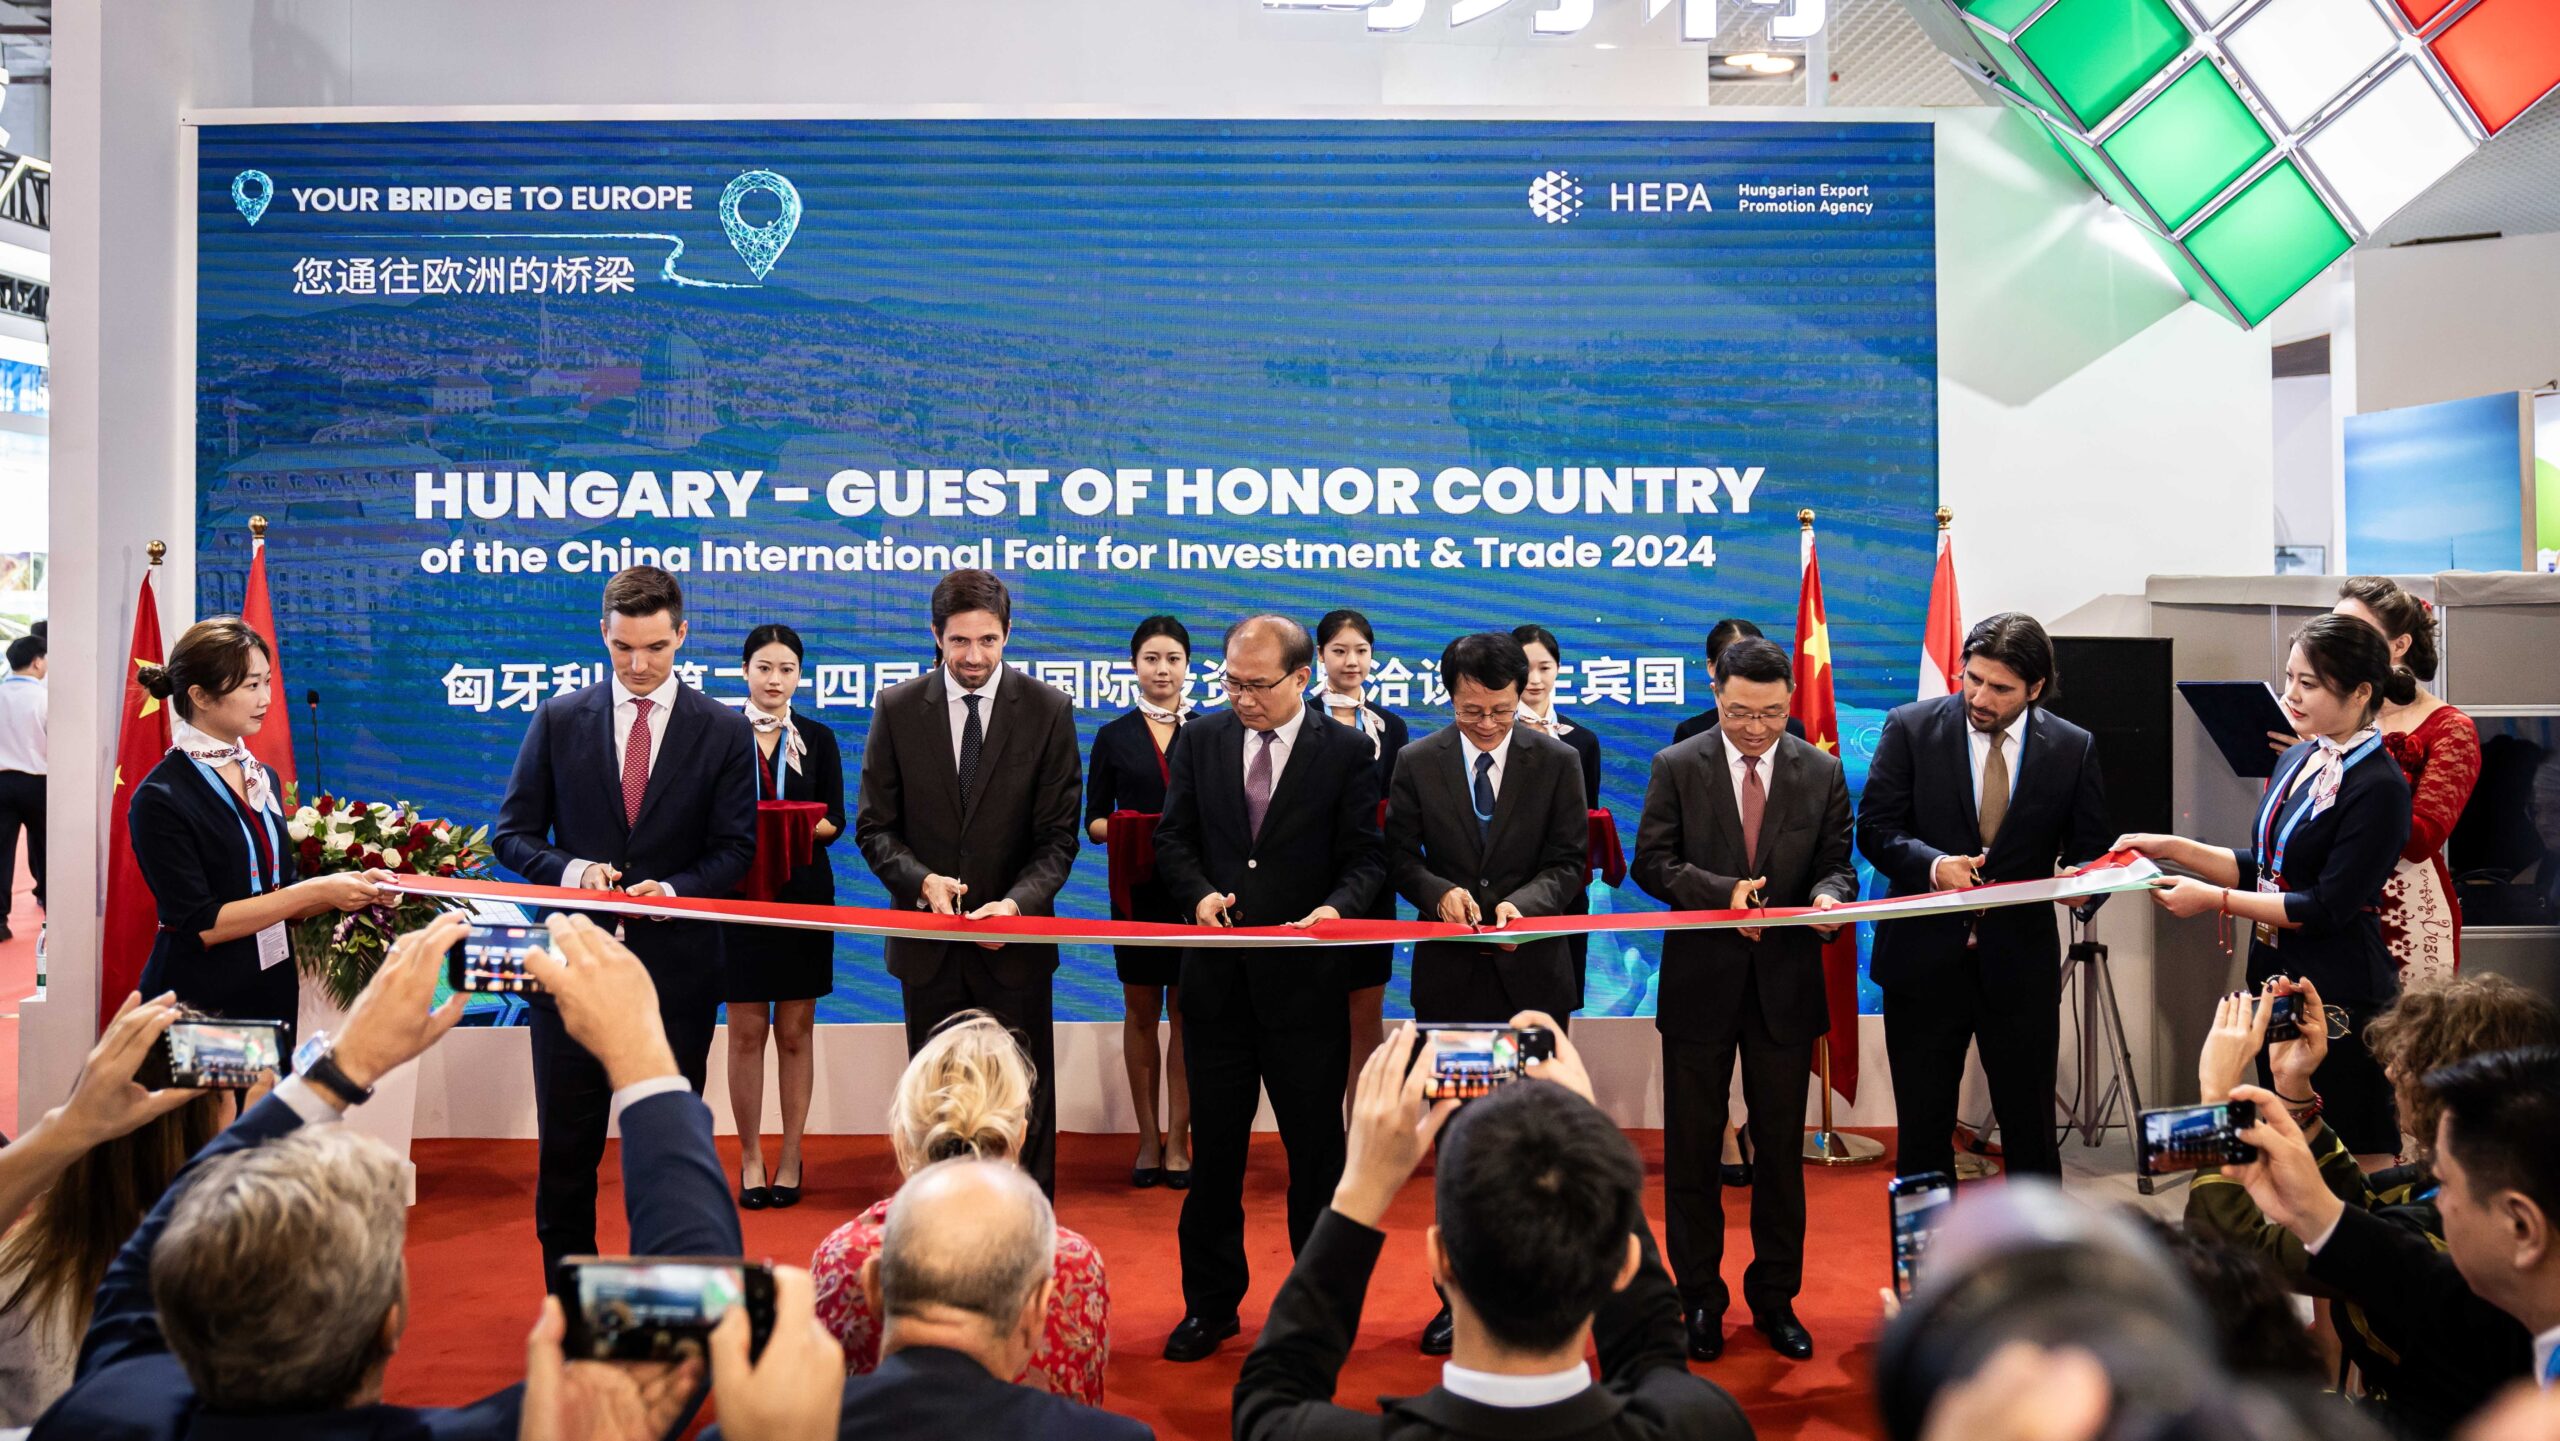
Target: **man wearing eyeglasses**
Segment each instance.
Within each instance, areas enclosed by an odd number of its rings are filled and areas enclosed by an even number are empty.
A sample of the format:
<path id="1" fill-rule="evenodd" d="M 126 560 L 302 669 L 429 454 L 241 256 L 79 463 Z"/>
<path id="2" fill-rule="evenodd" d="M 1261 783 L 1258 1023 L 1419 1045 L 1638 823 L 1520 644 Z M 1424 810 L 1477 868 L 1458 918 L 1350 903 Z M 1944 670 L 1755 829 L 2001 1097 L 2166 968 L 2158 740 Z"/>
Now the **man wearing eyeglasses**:
<path id="1" fill-rule="evenodd" d="M 1315 646 L 1304 627 L 1286 617 L 1264 614 L 1239 622 L 1226 633 L 1223 661 L 1229 710 L 1189 723 L 1169 757 L 1168 790 L 1155 838 L 1157 875 L 1202 926 L 1310 926 L 1359 914 L 1377 895 L 1385 874 L 1377 815 L 1380 788 L 1369 738 L 1304 706 Z M 1332 952 L 1320 946 L 1186 951 L 1180 973 L 1186 1068 L 1192 1101 L 1193 1170 L 1178 1229 L 1186 1314 L 1165 1345 L 1169 1361 L 1203 1360 L 1240 1329 L 1237 1311 L 1249 1285 L 1242 1198 L 1248 1144 L 1260 1096 L 1267 1091 L 1288 1160 L 1288 1222 L 1293 1252 L 1305 1243 L 1340 1178 L 1345 1154 L 1341 1083 L 1351 1061 L 1346 988 Z"/>
<path id="2" fill-rule="evenodd" d="M 1753 1254 L 1742 1285 L 1754 1325 L 1779 1353 L 1797 1361 L 1812 1356 L 1812 1339 L 1791 1308 L 1802 1282 L 1804 1195 L 1800 1150 L 1814 1045 L 1829 1023 L 1820 945 L 1837 928 L 1786 927 L 1674 931 L 1664 938 L 1656 1011 L 1663 1052 L 1667 1246 L 1686 1317 L 1689 1355 L 1704 1362 L 1721 1356 L 1728 1291 L 1720 1273 L 1725 1233 L 1718 1163 L 1737 1049 L 1755 1153 L 1750 1214 Z M 1793 664 L 1787 652 L 1765 639 L 1748 638 L 1726 647 L 1716 664 L 1717 727 L 1658 753 L 1653 764 L 1631 872 L 1643 890 L 1678 910 L 1832 907 L 1855 896 L 1850 799 L 1839 759 L 1784 732 L 1793 690 Z"/>

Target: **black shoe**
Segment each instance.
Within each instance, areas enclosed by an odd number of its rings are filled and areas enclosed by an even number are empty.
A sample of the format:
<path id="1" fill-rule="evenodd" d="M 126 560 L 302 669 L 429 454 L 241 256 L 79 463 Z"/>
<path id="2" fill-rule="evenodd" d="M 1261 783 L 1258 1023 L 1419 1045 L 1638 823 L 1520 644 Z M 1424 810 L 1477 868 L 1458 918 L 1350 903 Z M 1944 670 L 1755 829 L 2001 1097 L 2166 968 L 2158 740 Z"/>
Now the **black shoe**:
<path id="1" fill-rule="evenodd" d="M 773 1190 L 768 1187 L 741 1188 L 738 1194 L 738 1205 L 741 1210 L 758 1211 L 769 1208 L 773 1203 Z"/>
<path id="2" fill-rule="evenodd" d="M 1167 1167 L 1162 1170 L 1162 1183 L 1165 1188 L 1176 1191 L 1187 1191 L 1191 1184 L 1191 1169 L 1187 1167 L 1178 1169 Z"/>
<path id="3" fill-rule="evenodd" d="M 1723 1312 L 1697 1308 L 1686 1312 L 1687 1355 L 1693 1360 L 1709 1363 L 1720 1359 L 1724 1349 Z"/>
<path id="4" fill-rule="evenodd" d="M 1163 1177 L 1162 1167 L 1135 1167 L 1132 1172 L 1131 1183 L 1134 1188 L 1145 1189 L 1157 1187 Z"/>
<path id="5" fill-rule="evenodd" d="M 786 1209 L 797 1205 L 801 1198 L 801 1187 L 775 1185 L 768 1188 L 770 1205 L 775 1209 Z"/>
<path id="6" fill-rule="evenodd" d="M 1810 1359 L 1814 1352 L 1812 1337 L 1789 1307 L 1773 1313 L 1755 1313 L 1753 1323 L 1769 1340 L 1778 1353 L 1793 1360 L 1801 1361 Z"/>
<path id="7" fill-rule="evenodd" d="M 1164 1359 L 1176 1362 L 1192 1362 L 1205 1359 L 1215 1353 L 1224 1339 L 1237 1335 L 1240 1329 L 1239 1320 L 1232 1315 L 1216 1323 L 1188 1314 L 1173 1331 L 1164 1348 Z"/>
<path id="8" fill-rule="evenodd" d="M 1445 1357 L 1451 1354 L 1454 1344 L 1454 1316 L 1445 1301 L 1421 1335 L 1419 1346 L 1421 1354 L 1428 1356 Z"/>

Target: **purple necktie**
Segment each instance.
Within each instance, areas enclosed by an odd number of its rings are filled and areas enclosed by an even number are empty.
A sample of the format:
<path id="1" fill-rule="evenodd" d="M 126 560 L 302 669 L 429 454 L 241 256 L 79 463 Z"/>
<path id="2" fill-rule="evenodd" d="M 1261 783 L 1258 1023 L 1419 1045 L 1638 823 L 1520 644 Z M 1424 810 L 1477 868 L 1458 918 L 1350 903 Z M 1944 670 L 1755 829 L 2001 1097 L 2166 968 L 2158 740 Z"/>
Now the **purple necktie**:
<path id="1" fill-rule="evenodd" d="M 1741 758 L 1745 769 L 1741 800 L 1741 818 L 1746 848 L 1746 865 L 1756 867 L 1756 849 L 1765 811 L 1766 792 L 1758 770 L 1760 757 L 1746 755 Z"/>
<path id="2" fill-rule="evenodd" d="M 1272 746 L 1275 734 L 1269 731 L 1256 732 L 1260 745 L 1247 771 L 1245 783 L 1246 815 L 1250 839 L 1257 839 L 1268 809 L 1273 787 Z"/>

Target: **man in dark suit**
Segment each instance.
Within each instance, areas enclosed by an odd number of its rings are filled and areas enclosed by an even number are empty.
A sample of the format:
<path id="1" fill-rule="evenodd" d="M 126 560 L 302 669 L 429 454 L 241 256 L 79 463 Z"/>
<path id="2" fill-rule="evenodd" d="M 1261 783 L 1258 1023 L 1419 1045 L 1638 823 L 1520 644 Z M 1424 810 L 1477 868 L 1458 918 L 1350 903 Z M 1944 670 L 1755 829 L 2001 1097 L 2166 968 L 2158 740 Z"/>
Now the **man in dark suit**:
<path id="1" fill-rule="evenodd" d="M 1037 1437 L 1068 1441 L 1146 1441 L 1155 1434 L 1143 1423 L 1015 1382 L 1044 1340 L 1053 1293 L 1055 1222 L 1048 1200 L 1012 1162 L 955 1159 L 928 1166 L 906 1181 L 890 1204 L 879 1254 L 863 1264 L 860 1281 L 883 1327 L 877 1368 L 846 1379 L 838 1434 L 845 1441 L 941 1441 L 961 1437 Z"/>
<path id="2" fill-rule="evenodd" d="M 744 876 L 755 851 L 756 764 L 753 731 L 742 715 L 674 678 L 674 660 L 687 637 L 682 590 L 673 576 L 652 566 L 618 573 L 605 587 L 600 631 L 614 668 L 608 681 L 541 704 L 520 748 L 493 835 L 496 858 L 531 884 L 651 896 L 725 897 Z M 548 1275 L 563 1256 L 595 1252 L 596 1173 L 604 1151 L 611 1089 L 597 1061 L 571 1038 L 549 1000 L 530 996 L 532 1055 L 540 1134 L 535 1223 Z M 699 1095 L 721 1003 L 721 927 L 698 921 L 629 920 L 617 928 L 651 973 L 663 1024 L 681 1072 Z"/>
<path id="3" fill-rule="evenodd" d="M 1978 623 L 1966 638 L 1960 693 L 1901 706 L 1889 713 L 1858 807 L 1857 846 L 1899 898 L 1999 882 L 2043 879 L 2106 853 L 2112 836 L 2090 733 L 2038 705 L 2056 681 L 2052 644 L 2035 618 L 2005 612 Z M 1881 922 L 1875 928 L 1869 974 L 1881 988 L 1898 1127 L 1897 1170 L 1902 1175 L 1954 1170 L 1952 1142 L 1968 1043 L 1977 1041 L 2009 1168 L 2017 1174 L 2061 1175 L 2052 1112 L 2059 1047 L 2060 942 L 2055 917 L 2040 908 L 2008 907 L 1966 914 Z"/>
<path id="4" fill-rule="evenodd" d="M 857 845 L 896 906 L 974 919 L 1051 913 L 1077 853 L 1081 766 L 1071 700 L 1064 692 L 1008 669 L 1001 661 L 1012 618 L 1009 591 L 993 572 L 972 569 L 949 572 L 933 589 L 930 621 L 941 665 L 880 695 L 865 746 L 855 827 Z M 1036 1070 L 1032 1125 L 1020 1161 L 1046 1192 L 1054 1193 L 1056 1111 L 1051 983 L 1060 958 L 1054 945 L 889 940 L 885 946 L 886 967 L 899 981 L 910 1055 L 953 1013 L 985 1009 L 1018 1034 Z"/>
<path id="5" fill-rule="evenodd" d="M 1663 1044 L 1666 1191 L 1669 1246 L 1686 1313 L 1690 1356 L 1711 1362 L 1722 1353 L 1724 1217 L 1717 1161 L 1737 1048 L 1754 1150 L 1768 1160 L 1753 1169 L 1751 1223 L 1754 1255 L 1743 1282 L 1753 1322 L 1781 1353 L 1799 1361 L 1812 1355 L 1812 1339 L 1791 1308 L 1803 1277 L 1804 1194 L 1800 1150 L 1814 1043 L 1830 1026 L 1821 950 L 1830 928 L 1790 927 L 1673 932 L 1665 937 L 1656 1017 Z M 1644 890 L 1677 910 L 1830 907 L 1855 898 L 1850 799 L 1839 759 L 1782 732 L 1792 697 L 1793 665 L 1786 652 L 1764 639 L 1745 638 L 1724 649 L 1717 667 L 1718 729 L 1665 749 L 1654 759 L 1631 872 Z"/>
<path id="6" fill-rule="evenodd" d="M 1340 1441 L 1442 1437 L 1521 1441 L 1552 1437 L 1749 1441 L 1753 1429 L 1732 1397 L 1685 1367 L 1679 1306 L 1640 1209 L 1643 1168 L 1627 1138 L 1590 1101 L 1590 1084 L 1569 1039 L 1548 1015 L 1533 1012 L 1509 1019 L 1558 1030 L 1557 1058 L 1532 1065 L 1532 1077 L 1465 1105 L 1423 1099 L 1433 1061 L 1407 1024 L 1365 1065 L 1354 1102 L 1349 1158 L 1331 1203 L 1281 1290 L 1235 1388 L 1233 1435 L 1240 1441 Z M 1385 1242 L 1381 1224 L 1436 1133 L 1441 1141 L 1434 1181 L 1435 1222 L 1424 1240 L 1430 1266 L 1456 1313 L 1455 1349 L 1438 1386 L 1416 1397 L 1385 1399 L 1381 1415 L 1333 1404 L 1372 1271 Z M 1601 1373 L 1595 1382 L 1583 1357 L 1596 1341 Z"/>
<path id="7" fill-rule="evenodd" d="M 1159 878 L 1200 925 L 1307 926 L 1361 912 L 1384 882 L 1377 772 L 1367 738 L 1304 707 L 1314 648 L 1304 627 L 1285 617 L 1264 614 L 1239 622 L 1226 633 L 1223 660 L 1230 709 L 1188 724 L 1171 755 L 1167 799 L 1155 840 Z M 1202 1360 L 1239 1329 L 1237 1309 L 1249 1285 L 1242 1200 L 1247 1148 L 1260 1094 L 1267 1091 L 1289 1161 L 1288 1218 L 1293 1249 L 1303 1246 L 1342 1168 L 1342 1082 L 1350 1061 L 1344 981 L 1329 950 L 1312 946 L 1186 952 L 1181 973 L 1181 1003 L 1192 1104 L 1194 1169 L 1178 1225 L 1186 1314 L 1166 1344 L 1168 1360 Z"/>
<path id="8" fill-rule="evenodd" d="M 469 931 L 462 917 L 448 916 L 400 939 L 337 1035 L 305 1042 L 318 1055 L 197 1154 L 118 1253 L 98 1294 L 71 1390 L 41 1418 L 33 1433 L 50 1441 L 157 1441 L 225 1435 L 270 1438 L 429 1438 L 510 1441 L 518 1435 L 521 1385 L 460 1408 L 413 1409 L 380 1402 L 384 1374 L 408 1319 L 402 1244 L 407 1208 L 397 1159 L 335 1123 L 385 1074 L 428 1049 L 461 1019 L 462 998 L 429 1007 L 448 950 Z M 676 1067 L 647 968 L 589 920 L 552 917 L 552 954 L 536 954 L 530 968 L 551 993 L 570 1035 L 604 1070 L 623 1129 L 623 1164 L 634 1255 L 739 1255 L 744 1247 L 711 1137 L 711 1116 Z M 689 1386 L 662 1398 L 653 1433 L 676 1434 L 690 1409 Z"/>
<path id="9" fill-rule="evenodd" d="M 1705 642 L 1706 663 L 1711 681 L 1715 674 L 1717 661 L 1724 649 L 1738 640 L 1750 638 L 1765 638 L 1760 628 L 1751 621 L 1740 618 L 1724 618 L 1711 627 Z M 1704 711 L 1681 721 L 1675 729 L 1674 745 L 1717 728 L 1717 708 L 1712 705 Z M 1800 740 L 1809 739 L 1800 719 L 1790 715 L 1786 722 L 1784 733 Z"/>

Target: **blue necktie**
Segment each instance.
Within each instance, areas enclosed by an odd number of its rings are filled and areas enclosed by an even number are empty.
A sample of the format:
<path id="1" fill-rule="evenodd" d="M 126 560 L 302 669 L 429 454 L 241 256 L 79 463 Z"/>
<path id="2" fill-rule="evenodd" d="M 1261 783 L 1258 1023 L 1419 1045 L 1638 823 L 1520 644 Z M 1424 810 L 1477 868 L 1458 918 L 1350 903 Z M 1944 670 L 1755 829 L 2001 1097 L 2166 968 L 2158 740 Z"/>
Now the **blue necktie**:
<path id="1" fill-rule="evenodd" d="M 1480 842 L 1487 838 L 1496 803 L 1496 799 L 1491 777 L 1493 758 L 1492 753 L 1479 751 L 1476 757 L 1472 794 L 1473 804 L 1478 821 Z"/>

